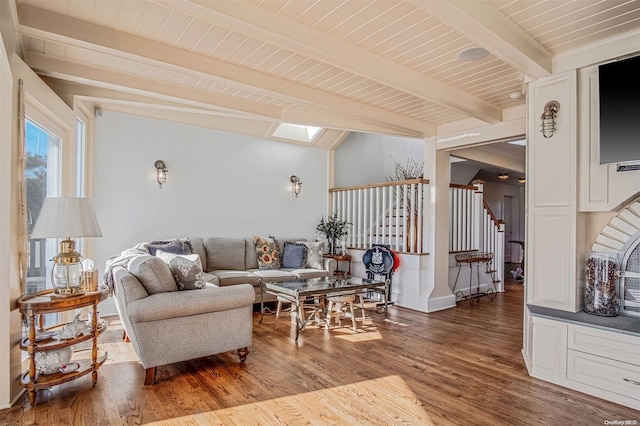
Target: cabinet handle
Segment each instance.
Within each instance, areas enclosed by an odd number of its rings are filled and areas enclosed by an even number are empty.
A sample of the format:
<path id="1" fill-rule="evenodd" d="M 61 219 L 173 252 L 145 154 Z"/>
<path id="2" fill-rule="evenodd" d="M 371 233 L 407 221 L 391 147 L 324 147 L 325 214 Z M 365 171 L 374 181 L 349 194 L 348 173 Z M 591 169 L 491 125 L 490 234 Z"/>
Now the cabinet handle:
<path id="1" fill-rule="evenodd" d="M 640 382 L 633 380 L 625 378 L 623 378 L 623 380 L 631 384 L 640 386 Z"/>

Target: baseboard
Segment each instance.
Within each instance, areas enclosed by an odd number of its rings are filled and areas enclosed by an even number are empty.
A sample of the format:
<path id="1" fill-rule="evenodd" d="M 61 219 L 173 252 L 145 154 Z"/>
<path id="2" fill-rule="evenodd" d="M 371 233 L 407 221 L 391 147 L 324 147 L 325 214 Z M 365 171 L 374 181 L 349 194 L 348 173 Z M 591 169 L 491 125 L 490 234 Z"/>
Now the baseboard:
<path id="1" fill-rule="evenodd" d="M 437 297 L 439 298 L 428 299 L 427 304 L 427 312 L 434 312 L 455 307 L 456 305 L 456 300 L 455 295 L 446 295 L 448 296 Z"/>
<path id="2" fill-rule="evenodd" d="M 531 361 L 527 355 L 524 349 L 524 347 L 521 351 L 521 354 L 523 358 L 527 372 L 530 376 L 532 375 L 531 372 Z"/>
<path id="3" fill-rule="evenodd" d="M 0 410 L 8 409 L 15 405 L 23 396 L 26 391 L 26 389 L 21 389 L 20 393 L 19 391 L 18 393 L 9 404 L 0 405 Z"/>

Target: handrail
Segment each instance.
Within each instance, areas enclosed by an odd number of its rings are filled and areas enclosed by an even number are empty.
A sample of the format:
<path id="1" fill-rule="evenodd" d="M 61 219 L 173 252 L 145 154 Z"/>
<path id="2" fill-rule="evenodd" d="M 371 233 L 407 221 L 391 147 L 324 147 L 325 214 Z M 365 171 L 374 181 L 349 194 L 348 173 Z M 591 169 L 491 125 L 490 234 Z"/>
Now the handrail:
<path id="1" fill-rule="evenodd" d="M 506 223 L 502 220 L 497 219 L 493 212 L 491 210 L 486 201 L 483 198 L 483 204 L 485 209 L 486 209 L 495 225 L 498 226 L 501 224 L 502 224 Z"/>
<path id="2" fill-rule="evenodd" d="M 430 183 L 428 179 L 414 179 L 399 181 L 392 181 L 380 183 L 361 185 L 357 186 L 334 188 L 330 188 L 328 192 L 337 192 L 362 189 L 367 189 L 381 187 L 385 187 L 401 185 L 408 184 L 406 185 L 422 183 L 426 184 Z"/>
<path id="3" fill-rule="evenodd" d="M 450 183 L 449 185 L 451 189 L 452 188 L 467 189 L 477 191 L 479 188 L 477 186 L 471 185 L 464 185 L 460 184 Z"/>

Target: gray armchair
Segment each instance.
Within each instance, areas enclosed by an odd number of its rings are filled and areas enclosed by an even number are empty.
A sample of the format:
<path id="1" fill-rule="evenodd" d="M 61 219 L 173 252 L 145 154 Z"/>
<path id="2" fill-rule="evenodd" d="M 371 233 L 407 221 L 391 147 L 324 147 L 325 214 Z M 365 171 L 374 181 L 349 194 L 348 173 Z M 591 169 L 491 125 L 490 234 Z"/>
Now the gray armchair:
<path id="1" fill-rule="evenodd" d="M 146 372 L 144 385 L 149 385 L 155 383 L 156 367 L 234 350 L 236 349 L 242 363 L 245 359 L 252 341 L 252 307 L 255 297 L 254 287 L 249 284 L 242 284 L 220 288 L 209 286 L 203 289 L 180 291 L 169 286 L 164 288 L 151 288 L 144 284 L 124 267 L 116 267 L 113 272 L 114 276 L 114 290 L 116 305 L 126 333 L 139 357 Z M 162 282 L 162 274 L 154 274 L 160 277 Z"/>

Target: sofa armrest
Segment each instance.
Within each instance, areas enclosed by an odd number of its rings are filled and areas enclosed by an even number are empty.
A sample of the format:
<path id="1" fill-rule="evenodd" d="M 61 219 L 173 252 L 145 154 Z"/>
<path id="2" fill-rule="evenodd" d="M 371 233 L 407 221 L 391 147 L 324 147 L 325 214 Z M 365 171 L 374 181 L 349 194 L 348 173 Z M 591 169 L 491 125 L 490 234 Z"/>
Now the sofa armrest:
<path id="1" fill-rule="evenodd" d="M 206 313 L 230 310 L 253 305 L 255 298 L 255 292 L 253 286 L 248 283 L 225 287 L 208 287 L 204 289 L 176 291 L 153 294 L 143 299 L 136 300 L 127 306 L 130 321 L 134 323 L 147 322 L 175 318 L 186 317 Z"/>
<path id="2" fill-rule="evenodd" d="M 323 258 L 323 269 L 327 270 L 329 272 L 329 276 L 333 276 L 337 267 L 337 262 L 335 259 L 331 258 Z"/>

